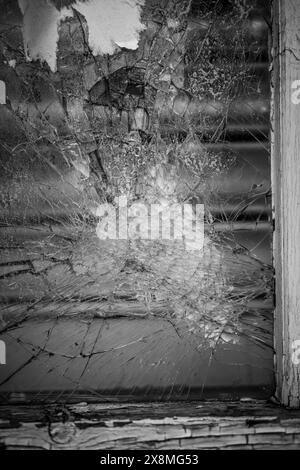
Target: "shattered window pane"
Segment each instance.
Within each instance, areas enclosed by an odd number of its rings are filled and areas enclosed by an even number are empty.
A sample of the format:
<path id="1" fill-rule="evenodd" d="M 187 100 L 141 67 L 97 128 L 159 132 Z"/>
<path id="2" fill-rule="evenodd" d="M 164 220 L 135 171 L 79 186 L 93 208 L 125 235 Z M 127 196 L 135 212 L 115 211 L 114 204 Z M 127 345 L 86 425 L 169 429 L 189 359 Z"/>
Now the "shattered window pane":
<path id="1" fill-rule="evenodd" d="M 59 27 L 56 57 L 57 71 L 44 60 L 29 60 L 22 36 L 23 15 L 17 1 L 1 2 L 0 79 L 5 85 L 7 104 L 1 104 L 0 126 L 1 206 L 0 251 L 1 340 L 6 347 L 6 364 L 0 363 L 0 400 L 63 400 L 124 398 L 141 399 L 179 399 L 269 397 L 273 389 L 273 287 L 269 120 L 268 2 L 238 0 L 210 1 L 147 0 L 141 8 L 142 29 L 136 49 L 117 46 L 110 55 L 95 55 L 89 44 L 89 16 L 84 16 L 87 6 L 67 14 L 56 12 L 55 17 L 63 17 Z M 188 245 L 189 236 L 201 219 L 204 206 L 204 237 Z M 52 2 L 54 9 L 69 5 L 73 2 Z"/>

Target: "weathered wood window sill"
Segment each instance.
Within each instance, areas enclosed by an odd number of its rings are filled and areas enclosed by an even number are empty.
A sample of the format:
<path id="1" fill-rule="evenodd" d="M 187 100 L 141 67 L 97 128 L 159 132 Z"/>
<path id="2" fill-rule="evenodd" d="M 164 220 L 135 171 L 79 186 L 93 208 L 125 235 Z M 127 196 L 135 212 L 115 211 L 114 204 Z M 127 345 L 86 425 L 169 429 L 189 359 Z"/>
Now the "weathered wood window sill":
<path id="1" fill-rule="evenodd" d="M 7 449 L 92 449 L 96 450 L 105 449 L 111 450 L 132 449 L 282 449 L 300 449 L 300 410 L 289 410 L 264 401 L 211 402 L 171 403 L 166 404 L 158 403 L 88 404 L 84 403 L 64 406 L 51 405 L 41 406 L 19 405 L 0 407 L 0 447 Z"/>

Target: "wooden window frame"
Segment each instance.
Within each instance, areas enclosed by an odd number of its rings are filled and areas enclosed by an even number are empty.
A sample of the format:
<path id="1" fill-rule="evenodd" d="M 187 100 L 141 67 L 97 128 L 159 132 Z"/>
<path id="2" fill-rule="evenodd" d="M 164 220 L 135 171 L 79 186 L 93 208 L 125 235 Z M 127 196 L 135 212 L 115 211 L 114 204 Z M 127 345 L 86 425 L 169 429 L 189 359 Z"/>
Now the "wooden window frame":
<path id="1" fill-rule="evenodd" d="M 274 333 L 276 388 L 276 397 L 282 405 L 294 408 L 300 408 L 300 262 L 300 105 L 296 101 L 297 94 L 296 81 L 300 79 L 300 0 L 273 0 L 272 51 L 272 100 L 271 123 L 272 132 L 271 145 L 271 159 L 273 198 L 274 236 L 274 243 L 273 248 L 276 283 Z"/>

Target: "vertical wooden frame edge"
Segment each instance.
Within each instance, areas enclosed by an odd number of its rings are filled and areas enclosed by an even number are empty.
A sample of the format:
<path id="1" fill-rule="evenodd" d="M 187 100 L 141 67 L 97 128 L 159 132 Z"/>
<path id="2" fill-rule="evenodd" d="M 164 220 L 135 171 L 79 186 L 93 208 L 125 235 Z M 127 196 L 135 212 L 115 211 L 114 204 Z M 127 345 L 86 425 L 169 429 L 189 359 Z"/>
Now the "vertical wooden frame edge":
<path id="1" fill-rule="evenodd" d="M 300 343 L 300 249 L 297 239 L 300 235 L 300 135 L 298 129 L 300 121 L 300 102 L 293 102 L 292 95 L 295 81 L 300 79 L 300 0 L 273 0 L 272 64 L 273 68 L 271 84 L 272 88 L 271 124 L 272 130 L 271 148 L 273 203 L 273 216 L 275 216 L 274 245 L 274 258 L 276 285 L 276 300 L 274 334 L 275 353 L 276 395 L 282 405 L 294 408 L 300 408 L 300 351 L 297 347 Z"/>

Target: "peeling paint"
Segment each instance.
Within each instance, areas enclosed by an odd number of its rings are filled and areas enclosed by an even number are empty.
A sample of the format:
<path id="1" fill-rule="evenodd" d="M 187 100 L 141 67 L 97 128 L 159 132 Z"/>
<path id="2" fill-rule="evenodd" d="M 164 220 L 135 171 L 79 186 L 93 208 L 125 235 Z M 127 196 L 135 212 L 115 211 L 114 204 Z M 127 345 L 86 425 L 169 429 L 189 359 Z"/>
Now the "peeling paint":
<path id="1" fill-rule="evenodd" d="M 92 0 L 88 2 L 75 4 L 76 10 L 85 17 L 88 25 L 89 35 L 88 41 L 91 49 L 95 55 L 102 54 L 113 54 L 118 47 L 133 49 L 138 47 L 139 34 L 144 28 L 140 19 L 140 4 L 135 0 L 115 0 L 108 2 L 104 0 Z M 59 36 L 59 27 L 61 22 L 68 17 L 73 16 L 73 10 L 69 8 L 64 8 L 60 11 L 51 3 L 47 0 L 18 0 L 19 6 L 23 15 L 23 35 L 24 47 L 27 60 L 39 60 L 47 62 L 51 70 L 55 73 L 57 64 L 57 44 Z"/>
<path id="2" fill-rule="evenodd" d="M 37 60 L 46 61 L 53 72 L 56 72 L 56 56 L 58 37 L 58 28 L 62 20 L 73 15 L 72 11 L 65 8 L 59 11 L 50 3 L 46 0 L 18 0 L 19 6 L 23 15 L 23 34 L 24 48 L 27 60 Z"/>
<path id="3" fill-rule="evenodd" d="M 89 44 L 95 55 L 102 54 L 113 54 L 117 46 L 135 50 L 138 46 L 139 34 L 144 28 L 140 20 L 140 4 L 135 0 L 114 0 L 107 2 L 107 0 L 90 0 L 89 2 L 76 4 L 76 10 L 84 16 L 87 22 L 89 30 Z"/>

